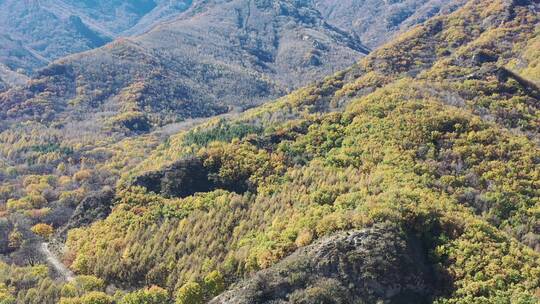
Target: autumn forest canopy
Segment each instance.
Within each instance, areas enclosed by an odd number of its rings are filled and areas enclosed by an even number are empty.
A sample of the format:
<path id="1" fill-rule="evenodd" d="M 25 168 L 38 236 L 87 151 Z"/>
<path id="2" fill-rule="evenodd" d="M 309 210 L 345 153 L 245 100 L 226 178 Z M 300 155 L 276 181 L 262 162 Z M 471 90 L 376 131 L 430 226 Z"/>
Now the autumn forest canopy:
<path id="1" fill-rule="evenodd" d="M 533 0 L 413 0 L 391 1 L 368 0 L 92 1 L 51 0 L 21 1 L 0 1 L 0 65 L 0 304 L 70 304 L 335 303 L 534 304 L 540 301 L 540 2 Z"/>

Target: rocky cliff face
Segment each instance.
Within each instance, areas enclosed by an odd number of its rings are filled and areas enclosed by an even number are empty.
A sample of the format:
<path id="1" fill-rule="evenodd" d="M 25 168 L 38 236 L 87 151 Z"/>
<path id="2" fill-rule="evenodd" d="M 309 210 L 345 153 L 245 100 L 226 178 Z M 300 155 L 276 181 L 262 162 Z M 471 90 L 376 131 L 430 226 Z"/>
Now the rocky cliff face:
<path id="1" fill-rule="evenodd" d="M 105 218 L 110 214 L 114 201 L 115 192 L 109 189 L 107 189 L 100 191 L 91 193 L 84 198 L 75 209 L 73 213 L 72 213 L 68 222 L 58 233 L 61 237 L 65 237 L 69 229 L 77 228 L 86 226 L 97 220 L 101 220 Z"/>
<path id="2" fill-rule="evenodd" d="M 219 296 L 209 303 L 215 304 L 268 303 L 430 303 L 430 299 L 436 294 L 443 291 L 445 287 L 437 282 L 438 275 L 428 260 L 421 243 L 416 237 L 407 234 L 388 224 L 382 224 L 368 229 L 341 233 L 325 238 L 314 244 L 301 249 L 271 268 L 259 272 L 252 278 L 239 284 L 230 291 Z"/>

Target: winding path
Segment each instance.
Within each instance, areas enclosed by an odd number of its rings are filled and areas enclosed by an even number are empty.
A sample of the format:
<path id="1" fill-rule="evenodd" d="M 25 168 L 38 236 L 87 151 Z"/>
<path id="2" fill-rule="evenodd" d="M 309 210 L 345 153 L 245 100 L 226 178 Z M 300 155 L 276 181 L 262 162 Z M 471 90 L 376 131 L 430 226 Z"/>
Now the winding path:
<path id="1" fill-rule="evenodd" d="M 44 242 L 45 243 L 41 243 L 40 250 L 45 256 L 47 261 L 49 265 L 53 267 L 56 271 L 65 281 L 69 282 L 74 281 L 75 277 L 74 273 L 70 270 L 51 252 L 48 247 L 49 244 Z"/>

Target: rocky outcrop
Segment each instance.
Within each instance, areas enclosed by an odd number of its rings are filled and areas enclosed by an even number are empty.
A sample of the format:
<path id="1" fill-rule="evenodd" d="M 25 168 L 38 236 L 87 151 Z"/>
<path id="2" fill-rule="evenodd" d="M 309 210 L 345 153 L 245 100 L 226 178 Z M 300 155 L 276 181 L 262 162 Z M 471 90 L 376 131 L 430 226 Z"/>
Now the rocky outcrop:
<path id="1" fill-rule="evenodd" d="M 193 194 L 197 192 L 208 192 L 216 186 L 208 179 L 209 172 L 203 165 L 201 160 L 193 157 L 181 160 L 161 170 L 144 174 L 136 178 L 133 184 L 135 186 L 141 186 L 150 191 L 161 194 L 167 197 L 185 197 Z"/>
<path id="2" fill-rule="evenodd" d="M 238 193 L 245 193 L 249 188 L 247 180 L 250 176 L 242 176 L 234 180 L 224 180 L 220 178 L 218 173 L 220 169 L 219 166 L 213 167 L 206 167 L 201 159 L 194 157 L 189 157 L 180 160 L 171 165 L 159 170 L 146 173 L 136 177 L 130 186 L 140 186 L 145 188 L 149 191 L 160 194 L 166 197 L 185 197 L 190 196 L 196 193 L 213 191 L 217 189 L 222 189 Z"/>
<path id="3" fill-rule="evenodd" d="M 115 192 L 110 189 L 105 189 L 105 190 L 94 192 L 85 197 L 76 208 L 68 222 L 57 234 L 64 238 L 70 229 L 77 228 L 89 225 L 95 221 L 106 218 L 111 212 L 111 208 L 114 201 Z"/>
<path id="4" fill-rule="evenodd" d="M 209 303 L 216 304 L 234 303 L 239 304 L 246 303 L 430 303 L 433 297 L 446 288 L 438 282 L 438 275 L 429 260 L 420 240 L 414 236 L 388 224 L 384 224 L 360 231 L 343 232 L 326 238 L 314 244 L 298 250 L 292 255 L 276 265 L 258 273 L 253 277 L 214 299 Z"/>

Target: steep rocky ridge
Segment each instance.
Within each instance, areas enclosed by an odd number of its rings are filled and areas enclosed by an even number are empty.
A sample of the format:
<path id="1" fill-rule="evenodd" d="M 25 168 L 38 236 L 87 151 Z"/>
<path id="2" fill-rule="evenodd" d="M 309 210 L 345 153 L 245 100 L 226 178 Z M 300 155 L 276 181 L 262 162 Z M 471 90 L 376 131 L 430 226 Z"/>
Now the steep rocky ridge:
<path id="1" fill-rule="evenodd" d="M 291 255 L 275 265 L 254 275 L 248 280 L 239 284 L 211 301 L 210 304 L 225 303 L 245 304 L 252 303 L 385 303 L 393 304 L 406 303 L 430 303 L 434 296 L 444 292 L 444 288 L 438 280 L 435 268 L 429 262 L 422 244 L 414 235 L 409 235 L 388 224 L 358 231 L 353 230 L 327 237 L 309 246 L 299 249 Z"/>

